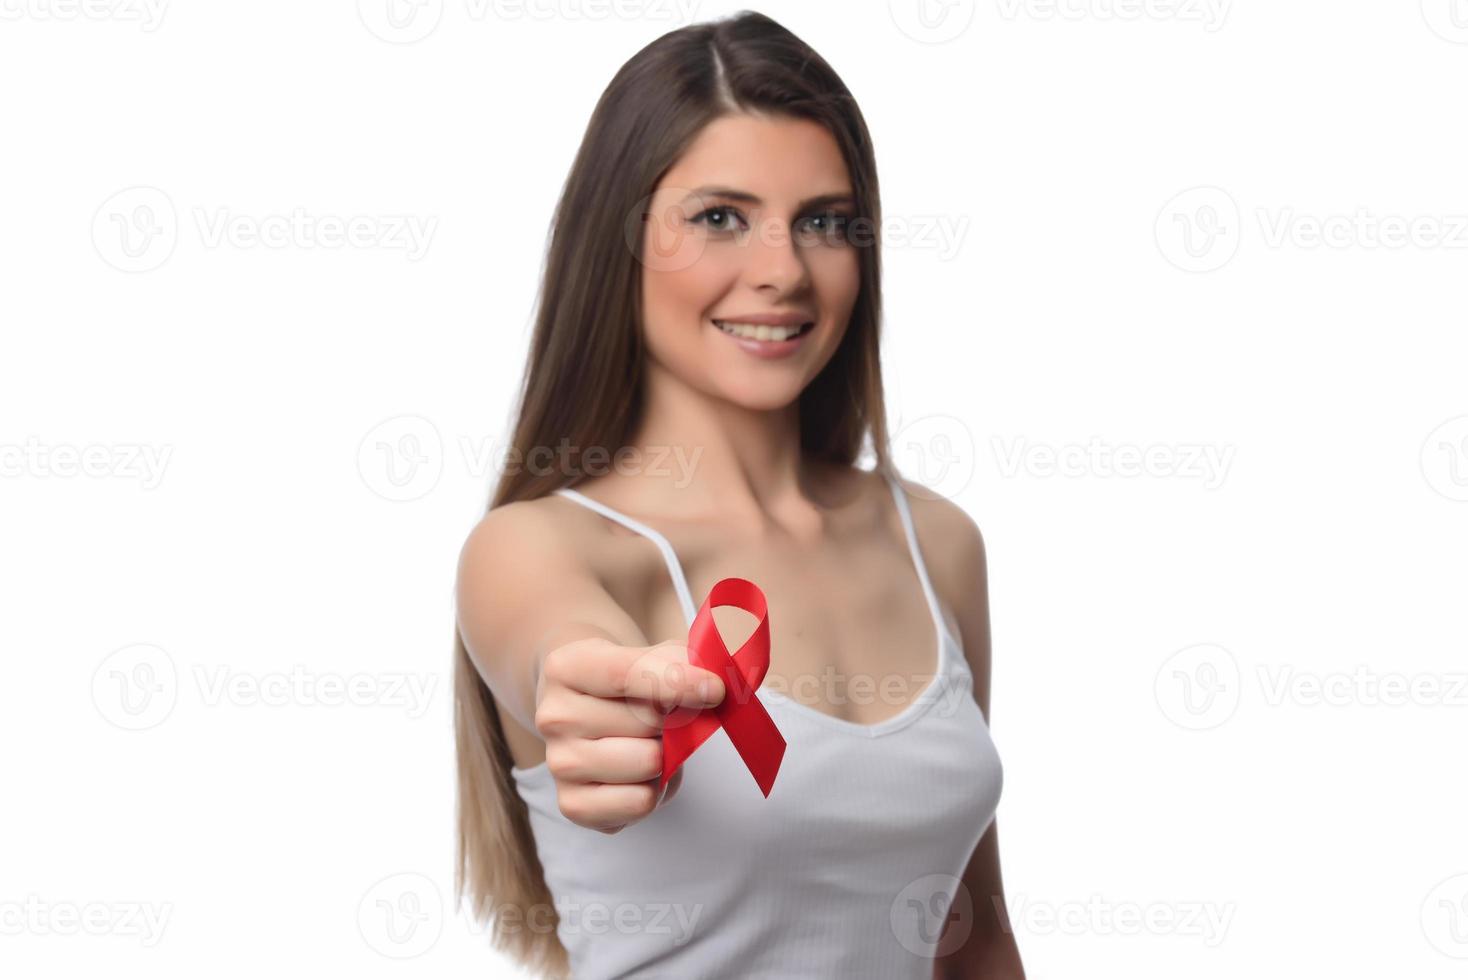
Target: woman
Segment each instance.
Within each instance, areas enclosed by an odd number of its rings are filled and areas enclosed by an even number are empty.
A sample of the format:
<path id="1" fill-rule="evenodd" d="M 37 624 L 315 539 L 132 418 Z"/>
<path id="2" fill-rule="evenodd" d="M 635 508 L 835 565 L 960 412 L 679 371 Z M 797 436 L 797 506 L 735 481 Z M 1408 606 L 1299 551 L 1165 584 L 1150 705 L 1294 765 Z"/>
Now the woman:
<path id="1" fill-rule="evenodd" d="M 814 51 L 766 16 L 750 13 L 665 34 L 623 65 L 596 106 L 556 211 L 509 466 L 459 559 L 456 683 L 460 791 L 458 889 L 492 925 L 495 945 L 545 975 L 579 977 L 1023 977 L 1005 914 L 993 817 L 1003 776 L 987 726 L 989 643 L 983 539 L 962 509 L 897 477 L 889 462 L 879 362 L 879 203 L 872 147 L 862 116 L 840 79 Z M 728 697 L 717 675 L 688 664 L 687 631 L 709 587 L 724 577 L 745 577 L 765 592 L 772 639 L 768 673 L 757 694 L 788 746 L 767 798 L 722 730 L 703 743 L 659 794 L 664 724 Z M 754 618 L 734 607 L 715 617 L 730 651 L 751 631 Z M 876 461 L 871 471 L 854 466 L 868 439 Z"/>

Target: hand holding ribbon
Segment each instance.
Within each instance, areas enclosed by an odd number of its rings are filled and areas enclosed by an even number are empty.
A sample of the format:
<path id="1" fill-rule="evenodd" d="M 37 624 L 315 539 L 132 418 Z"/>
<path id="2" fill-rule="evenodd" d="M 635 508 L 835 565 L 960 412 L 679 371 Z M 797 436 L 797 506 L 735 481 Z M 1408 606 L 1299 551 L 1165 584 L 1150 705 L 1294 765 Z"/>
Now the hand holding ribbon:
<path id="1" fill-rule="evenodd" d="M 712 587 L 690 627 L 688 646 L 690 663 L 721 676 L 727 696 L 716 706 L 697 710 L 686 722 L 667 726 L 663 732 L 663 768 L 658 790 L 662 790 L 677 769 L 718 728 L 722 726 L 767 799 L 772 788 L 787 744 L 756 693 L 769 668 L 770 632 L 765 595 L 756 585 L 742 578 L 723 578 Z M 760 618 L 755 630 L 735 654 L 730 655 L 715 625 L 711 609 L 720 606 L 737 606 Z M 676 712 L 693 710 L 679 707 Z"/>

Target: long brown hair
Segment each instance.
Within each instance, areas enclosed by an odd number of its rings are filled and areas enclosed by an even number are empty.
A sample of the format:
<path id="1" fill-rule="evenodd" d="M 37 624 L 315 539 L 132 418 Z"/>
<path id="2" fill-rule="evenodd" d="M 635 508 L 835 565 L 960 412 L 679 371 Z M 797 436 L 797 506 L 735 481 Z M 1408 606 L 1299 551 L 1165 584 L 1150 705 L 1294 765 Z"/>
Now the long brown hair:
<path id="1" fill-rule="evenodd" d="M 629 215 L 637 215 L 662 176 L 704 126 L 721 116 L 748 110 L 803 118 L 824 125 L 842 149 L 857 206 L 852 224 L 867 227 L 871 246 L 859 249 L 860 286 L 846 334 L 830 361 L 799 395 L 800 443 L 806 457 L 853 465 L 869 442 L 879 470 L 890 467 L 879 357 L 880 271 L 876 234 L 881 218 L 874 156 L 866 125 L 852 96 L 833 69 L 810 47 L 770 17 L 745 10 L 721 20 L 687 26 L 659 37 L 621 66 L 594 110 L 556 207 L 508 458 L 524 461 L 536 446 L 623 447 L 639 423 L 643 391 L 640 274 L 640 221 L 634 243 L 625 234 Z M 458 756 L 458 848 L 455 872 L 456 898 L 468 898 L 477 923 L 492 917 L 491 944 L 533 971 L 561 978 L 568 973 L 566 950 L 540 916 L 555 906 L 546 886 L 527 815 L 510 773 L 512 763 L 495 703 L 456 629 L 454 661 L 455 721 Z M 515 465 L 505 468 L 488 506 L 536 498 L 572 482 L 571 474 Z M 531 908 L 541 928 L 525 928 Z M 517 911 L 506 923 L 502 907 Z"/>

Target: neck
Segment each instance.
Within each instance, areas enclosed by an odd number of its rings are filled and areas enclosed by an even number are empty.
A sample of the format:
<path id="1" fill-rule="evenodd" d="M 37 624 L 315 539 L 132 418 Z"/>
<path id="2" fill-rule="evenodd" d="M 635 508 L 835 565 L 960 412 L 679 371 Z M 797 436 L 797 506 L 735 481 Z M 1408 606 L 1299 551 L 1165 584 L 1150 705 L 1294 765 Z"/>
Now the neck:
<path id="1" fill-rule="evenodd" d="M 722 522 L 762 530 L 773 524 L 788 526 L 809 520 L 813 508 L 812 487 L 818 476 L 801 452 L 798 402 L 768 410 L 750 409 L 698 392 L 650 364 L 641 424 L 628 443 L 638 470 L 629 474 L 639 482 L 639 505 L 682 519 L 701 519 L 716 514 Z"/>

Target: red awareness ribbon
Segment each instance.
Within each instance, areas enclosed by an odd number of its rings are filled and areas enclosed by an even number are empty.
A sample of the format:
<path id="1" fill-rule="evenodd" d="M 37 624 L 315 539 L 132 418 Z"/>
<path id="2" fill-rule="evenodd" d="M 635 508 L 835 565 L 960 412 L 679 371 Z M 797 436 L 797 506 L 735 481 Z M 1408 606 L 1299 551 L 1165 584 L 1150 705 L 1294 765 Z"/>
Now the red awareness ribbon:
<path id="1" fill-rule="evenodd" d="M 719 675 L 725 686 L 725 697 L 716 707 L 695 709 L 678 707 L 666 717 L 662 736 L 663 768 L 659 785 L 660 792 L 680 765 L 717 729 L 722 726 L 767 799 L 772 788 L 787 744 L 756 693 L 769 667 L 770 635 L 766 599 L 759 587 L 742 578 L 721 579 L 712 587 L 690 627 L 688 643 L 690 663 Z M 737 606 L 760 618 L 752 635 L 731 658 L 712 617 L 712 609 L 719 606 Z"/>

